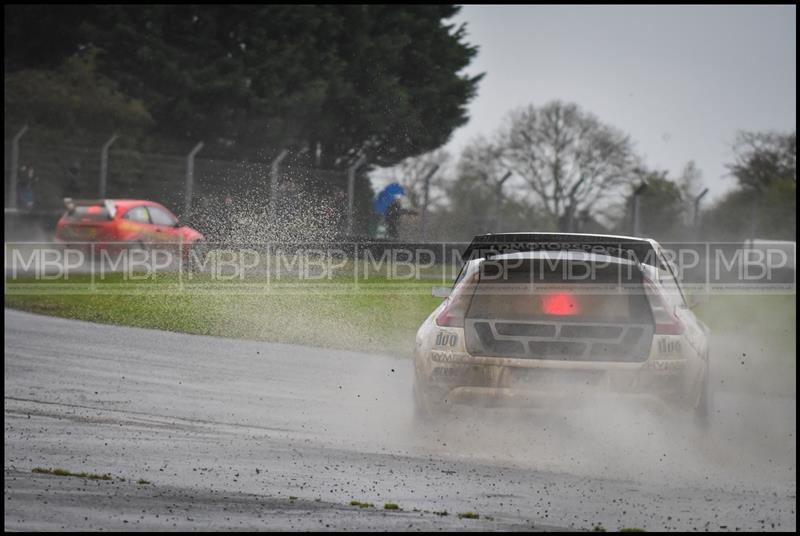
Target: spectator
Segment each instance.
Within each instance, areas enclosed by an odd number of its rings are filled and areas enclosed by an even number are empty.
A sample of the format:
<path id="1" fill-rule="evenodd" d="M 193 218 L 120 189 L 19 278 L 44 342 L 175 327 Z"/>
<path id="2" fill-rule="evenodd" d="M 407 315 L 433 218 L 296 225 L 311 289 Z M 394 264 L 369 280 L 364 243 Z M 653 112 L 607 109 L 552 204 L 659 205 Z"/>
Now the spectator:
<path id="1" fill-rule="evenodd" d="M 19 205 L 21 209 L 29 211 L 33 209 L 35 204 L 34 189 L 34 185 L 37 180 L 34 169 L 33 167 L 27 167 L 23 165 L 21 168 L 21 180 L 18 197 Z"/>
<path id="2" fill-rule="evenodd" d="M 398 228 L 399 226 L 399 222 L 402 211 L 399 199 L 394 199 L 387 209 L 385 216 L 387 238 L 394 240 L 399 237 L 399 234 Z"/>

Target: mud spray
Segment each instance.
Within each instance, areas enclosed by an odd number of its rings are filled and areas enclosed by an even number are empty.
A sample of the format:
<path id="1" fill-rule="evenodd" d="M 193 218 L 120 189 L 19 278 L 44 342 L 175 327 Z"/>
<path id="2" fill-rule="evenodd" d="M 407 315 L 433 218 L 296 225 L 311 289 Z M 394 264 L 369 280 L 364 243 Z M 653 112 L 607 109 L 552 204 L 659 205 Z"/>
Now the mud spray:
<path id="1" fill-rule="evenodd" d="M 677 486 L 722 487 L 743 487 L 786 492 L 796 489 L 796 338 L 793 319 L 785 319 L 782 345 L 773 344 L 774 326 L 760 325 L 756 318 L 744 329 L 733 328 L 713 332 L 710 353 L 714 410 L 709 431 L 700 431 L 690 414 L 655 412 L 630 402 L 607 400 L 573 409 L 548 413 L 468 407 L 455 411 L 443 421 L 421 429 L 412 418 L 410 358 L 388 372 L 386 366 L 367 363 L 346 387 L 370 399 L 369 409 L 345 415 L 324 415 L 331 437 L 356 437 L 380 451 L 453 456 L 555 472 Z M 320 242 L 334 240 L 342 222 L 343 207 L 310 195 L 292 195 L 281 198 L 279 219 L 270 218 L 262 205 L 240 198 L 234 216 L 236 223 L 224 238 L 235 241 Z M 329 341 L 353 328 L 333 323 L 308 327 L 314 330 L 326 330 Z M 254 322 L 273 322 L 268 311 L 248 318 Z M 219 219 L 220 230 L 229 224 Z"/>
<path id="2" fill-rule="evenodd" d="M 396 366 L 364 354 L 364 366 L 343 387 L 370 401 L 368 405 L 348 413 L 319 415 L 333 441 L 358 439 L 377 451 L 454 457 L 553 472 L 662 484 L 722 488 L 750 488 L 793 493 L 796 488 L 796 336 L 793 317 L 783 324 L 785 345 L 774 345 L 774 327 L 753 318 L 744 335 L 740 329 L 716 330 L 712 336 L 710 357 L 713 382 L 714 412 L 709 433 L 699 431 L 690 415 L 657 413 L 624 401 L 606 401 L 546 414 L 483 408 L 463 408 L 430 427 L 419 428 L 412 418 L 410 359 L 398 360 Z M 277 242 L 302 244 L 331 242 L 340 236 L 347 200 L 313 195 L 298 188 L 278 200 L 279 216 L 271 215 L 263 199 L 239 195 L 230 206 L 198 206 L 196 217 L 206 222 L 213 239 L 232 244 Z M 327 326 L 309 325 L 309 329 L 325 332 L 328 340 L 355 327 L 339 325 L 335 316 Z M 265 323 L 278 321 L 270 311 L 249 311 L 238 316 L 242 322 Z M 238 308 L 236 296 L 220 296 L 220 307 Z M 52 235 L 42 230 L 39 236 L 44 239 Z"/>
<path id="3" fill-rule="evenodd" d="M 735 489 L 750 489 L 793 494 L 796 489 L 796 395 L 794 351 L 789 355 L 771 355 L 765 342 L 731 333 L 718 333 L 713 336 L 711 356 L 713 411 L 710 429 L 700 428 L 690 412 L 657 411 L 623 399 L 606 398 L 574 407 L 533 412 L 524 410 L 464 407 L 424 429 L 416 428 L 421 445 L 433 451 L 439 450 L 455 456 L 478 459 L 548 472 L 643 482 L 659 485 Z"/>
<path id="4" fill-rule="evenodd" d="M 715 369 L 714 410 L 710 430 L 699 428 L 691 413 L 657 411 L 623 400 L 607 399 L 573 408 L 546 412 L 462 406 L 431 423 L 422 425 L 413 418 L 411 391 L 412 366 L 391 366 L 398 369 L 391 374 L 385 361 L 378 364 L 367 361 L 344 387 L 369 401 L 345 413 L 324 415 L 328 436 L 361 443 L 361 448 L 407 455 L 470 461 L 583 477 L 638 482 L 658 487 L 727 490 L 756 490 L 763 493 L 794 494 L 796 489 L 796 395 L 788 383 L 762 365 L 772 360 L 772 355 L 749 367 L 741 365 L 741 344 L 723 335 L 714 338 L 735 345 L 736 356 L 718 347 L 711 364 Z M 794 370 L 788 366 L 783 373 L 794 377 Z M 403 379 L 396 375 L 404 369 Z"/>

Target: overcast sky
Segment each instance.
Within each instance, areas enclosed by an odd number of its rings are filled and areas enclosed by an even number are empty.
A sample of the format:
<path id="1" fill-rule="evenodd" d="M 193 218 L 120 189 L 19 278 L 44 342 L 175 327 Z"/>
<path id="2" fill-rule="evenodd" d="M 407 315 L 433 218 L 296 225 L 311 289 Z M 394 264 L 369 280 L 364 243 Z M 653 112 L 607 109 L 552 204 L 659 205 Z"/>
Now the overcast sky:
<path id="1" fill-rule="evenodd" d="M 736 184 L 726 173 L 724 164 L 731 159 L 730 145 L 737 130 L 796 130 L 796 6 L 485 6 L 464 6 L 455 21 L 468 23 L 468 41 L 481 47 L 467 73 L 487 72 L 470 107 L 470 122 L 456 131 L 446 148 L 455 156 L 475 135 L 492 135 L 510 109 L 531 103 L 538 106 L 553 99 L 572 101 L 630 135 L 649 166 L 678 174 L 688 160 L 696 160 L 713 200 Z"/>
<path id="2" fill-rule="evenodd" d="M 510 109 L 531 103 L 538 106 L 552 99 L 572 101 L 630 135 L 649 166 L 678 174 L 687 161 L 695 160 L 714 199 L 735 184 L 726 176 L 725 162 L 731 160 L 730 144 L 737 130 L 796 130 L 796 6 L 609 6 L 464 6 L 456 20 L 468 24 L 469 42 L 480 46 L 480 51 L 467 73 L 487 72 L 475 100 L 470 104 L 470 122 L 456 131 L 446 148 L 455 156 L 476 134 L 492 135 Z"/>

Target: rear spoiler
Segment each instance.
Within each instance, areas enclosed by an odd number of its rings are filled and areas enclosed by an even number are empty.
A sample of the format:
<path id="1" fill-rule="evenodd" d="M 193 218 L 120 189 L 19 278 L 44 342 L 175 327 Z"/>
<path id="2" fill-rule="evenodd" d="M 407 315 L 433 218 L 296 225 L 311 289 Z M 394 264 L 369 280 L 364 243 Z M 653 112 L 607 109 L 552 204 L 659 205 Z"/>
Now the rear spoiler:
<path id="1" fill-rule="evenodd" d="M 581 251 L 587 253 L 601 254 L 631 260 L 637 263 L 654 263 L 656 252 L 651 240 L 647 239 L 621 236 L 557 233 L 504 233 L 480 235 L 475 237 L 461 256 L 464 263 L 470 260 L 510 253 L 545 251 Z"/>
<path id="2" fill-rule="evenodd" d="M 81 206 L 85 206 L 104 205 L 110 216 L 113 219 L 116 213 L 116 206 L 111 199 L 74 199 L 66 196 L 63 201 L 67 211 L 70 214 L 74 213 L 76 207 Z"/>

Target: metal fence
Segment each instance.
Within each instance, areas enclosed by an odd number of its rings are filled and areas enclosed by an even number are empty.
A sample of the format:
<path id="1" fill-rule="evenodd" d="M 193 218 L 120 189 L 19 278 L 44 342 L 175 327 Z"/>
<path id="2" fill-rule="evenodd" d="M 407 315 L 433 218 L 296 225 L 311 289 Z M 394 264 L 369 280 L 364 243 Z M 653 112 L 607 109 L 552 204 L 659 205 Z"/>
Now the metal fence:
<path id="1" fill-rule="evenodd" d="M 348 192 L 348 174 L 346 170 L 329 170 L 278 165 L 273 161 L 234 161 L 202 157 L 202 143 L 183 155 L 150 153 L 114 147 L 112 138 L 105 145 L 92 147 L 65 144 L 49 145 L 36 142 L 25 143 L 24 135 L 15 140 L 7 138 L 4 150 L 5 212 L 54 213 L 63 210 L 63 197 L 86 198 L 145 198 L 161 202 L 182 218 L 189 218 L 192 207 L 210 199 L 218 200 L 227 196 L 244 196 L 268 199 L 276 185 L 288 180 L 324 192 Z"/>

